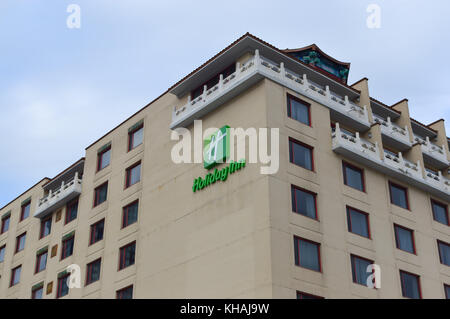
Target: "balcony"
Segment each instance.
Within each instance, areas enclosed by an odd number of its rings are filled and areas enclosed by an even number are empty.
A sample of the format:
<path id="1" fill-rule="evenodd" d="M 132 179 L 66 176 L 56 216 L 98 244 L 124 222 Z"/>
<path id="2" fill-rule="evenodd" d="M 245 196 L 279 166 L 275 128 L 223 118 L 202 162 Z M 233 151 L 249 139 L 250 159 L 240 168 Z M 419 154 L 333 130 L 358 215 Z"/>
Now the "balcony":
<path id="1" fill-rule="evenodd" d="M 431 142 L 428 136 L 424 139 L 416 135 L 414 137 L 415 141 L 421 144 L 422 151 L 426 162 L 439 169 L 447 168 L 450 164 L 447 157 L 446 150 L 444 146 L 439 146 Z"/>
<path id="2" fill-rule="evenodd" d="M 375 122 L 380 124 L 382 136 L 385 141 L 389 144 L 398 149 L 403 151 L 409 149 L 412 145 L 410 139 L 409 131 L 407 127 L 403 128 L 393 123 L 392 122 L 390 117 L 387 117 L 387 120 L 375 114 L 373 114 L 374 123 Z"/>
<path id="3" fill-rule="evenodd" d="M 356 133 L 354 137 L 340 130 L 339 123 L 336 123 L 336 127 L 332 134 L 332 147 L 333 151 L 380 172 L 421 189 L 447 201 L 450 201 L 450 180 L 446 179 L 439 171 L 437 175 L 428 176 L 429 171 L 425 174 L 419 162 L 413 163 L 404 159 L 401 152 L 396 156 L 386 152 L 380 153 L 378 145 L 360 138 L 359 133 Z"/>
<path id="4" fill-rule="evenodd" d="M 348 96 L 342 97 L 331 91 L 328 86 L 323 87 L 309 80 L 305 74 L 301 75 L 295 73 L 285 68 L 284 63 L 277 64 L 259 55 L 259 51 L 257 49 L 254 56 L 241 65 L 237 63 L 235 72 L 226 78 L 220 75 L 219 83 L 209 89 L 205 86 L 202 95 L 193 100 L 189 99 L 187 104 L 173 109 L 172 115 L 171 130 L 180 127 L 186 127 L 193 123 L 194 120 L 203 116 L 229 100 L 263 78 L 267 78 L 317 102 L 329 108 L 333 118 L 337 121 L 355 127 L 358 131 L 367 130 L 370 126 L 367 108 L 359 106 L 349 100 Z"/>

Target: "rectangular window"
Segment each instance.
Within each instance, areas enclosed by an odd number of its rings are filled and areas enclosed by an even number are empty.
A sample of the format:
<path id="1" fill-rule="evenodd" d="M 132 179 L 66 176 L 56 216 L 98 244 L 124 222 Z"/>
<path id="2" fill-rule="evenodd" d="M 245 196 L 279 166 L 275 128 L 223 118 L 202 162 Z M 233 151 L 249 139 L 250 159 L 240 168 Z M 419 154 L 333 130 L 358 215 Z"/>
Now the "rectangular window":
<path id="1" fill-rule="evenodd" d="M 433 200 L 431 200 L 432 209 L 433 215 L 434 220 L 445 225 L 449 226 L 448 206 L 446 205 Z"/>
<path id="2" fill-rule="evenodd" d="M 67 284 L 68 279 L 70 275 L 70 273 L 68 273 L 58 278 L 57 296 L 55 297 L 60 298 L 66 296 L 69 292 L 69 288 Z"/>
<path id="3" fill-rule="evenodd" d="M 62 260 L 72 255 L 73 254 L 74 242 L 74 235 L 71 235 L 71 236 L 62 240 L 61 261 Z"/>
<path id="4" fill-rule="evenodd" d="M 311 126 L 310 104 L 304 101 L 300 100 L 300 99 L 288 94 L 287 97 L 287 111 L 288 117 L 289 117 L 300 122 L 309 126 Z"/>
<path id="5" fill-rule="evenodd" d="M 367 259 L 353 255 L 351 255 L 351 259 L 352 275 L 353 282 L 362 285 L 367 286 L 367 281 L 368 277 L 373 273 L 371 272 L 367 272 L 367 267 L 372 264 L 374 263 L 374 262 L 368 259 Z"/>
<path id="6" fill-rule="evenodd" d="M 92 262 L 87 265 L 86 276 L 86 286 L 90 284 L 99 280 L 100 279 L 101 263 L 101 259 L 98 259 Z"/>
<path id="7" fill-rule="evenodd" d="M 29 200 L 28 203 L 24 204 L 21 206 L 21 210 L 20 221 L 21 221 L 29 217 L 31 205 L 31 203 Z"/>
<path id="8" fill-rule="evenodd" d="M 416 254 L 414 236 L 413 230 L 407 228 L 399 225 L 394 224 L 396 247 L 401 250 L 406 251 L 410 253 Z"/>
<path id="9" fill-rule="evenodd" d="M 135 164 L 127 169 L 126 170 L 126 175 L 125 188 L 127 188 L 139 182 L 140 181 L 141 169 L 141 162 L 139 162 Z"/>
<path id="10" fill-rule="evenodd" d="M 39 238 L 41 239 L 47 236 L 51 233 L 52 220 L 52 216 L 49 216 L 49 217 L 41 221 L 40 230 L 40 234 Z"/>
<path id="11" fill-rule="evenodd" d="M 312 270 L 316 271 L 321 272 L 320 251 L 320 244 L 304 239 L 294 236 L 295 263 L 298 266 Z"/>
<path id="12" fill-rule="evenodd" d="M 21 272 L 21 265 L 13 269 L 12 270 L 11 274 L 10 287 L 14 286 L 20 282 Z"/>
<path id="13" fill-rule="evenodd" d="M 26 232 L 20 235 L 16 238 L 16 246 L 15 253 L 19 252 L 23 250 L 24 250 L 26 241 Z"/>
<path id="14" fill-rule="evenodd" d="M 47 262 L 48 252 L 49 251 L 44 251 L 36 256 L 36 262 L 35 269 L 35 273 L 38 273 L 44 270 L 45 270 Z"/>
<path id="15" fill-rule="evenodd" d="M 31 299 L 42 299 L 43 297 L 43 285 L 40 286 L 36 288 L 32 289 L 32 292 Z"/>
<path id="16" fill-rule="evenodd" d="M 116 299 L 132 299 L 133 295 L 133 287 L 132 285 L 117 291 L 116 294 Z"/>
<path id="17" fill-rule="evenodd" d="M 415 299 L 420 299 L 422 298 L 421 294 L 420 281 L 420 277 L 417 275 L 400 270 L 400 275 L 402 292 L 402 296 L 405 297 Z"/>
<path id="18" fill-rule="evenodd" d="M 130 151 L 142 144 L 143 140 L 143 132 L 144 128 L 142 123 L 141 125 L 134 129 L 128 133 L 128 151 Z"/>
<path id="19" fill-rule="evenodd" d="M 119 259 L 119 270 L 123 269 L 134 264 L 135 262 L 135 254 L 136 242 L 133 242 L 129 244 L 120 248 Z"/>
<path id="20" fill-rule="evenodd" d="M 309 170 L 314 171 L 313 154 L 313 148 L 296 140 L 292 138 L 289 138 L 289 148 L 290 162 L 297 165 Z"/>
<path id="21" fill-rule="evenodd" d="M 91 245 L 103 239 L 104 229 L 104 219 L 101 220 L 90 226 L 90 238 L 89 245 Z"/>
<path id="22" fill-rule="evenodd" d="M 97 172 L 109 166 L 111 157 L 111 146 L 108 146 L 108 147 L 104 149 L 100 152 L 98 153 L 97 164 Z"/>
<path id="23" fill-rule="evenodd" d="M 438 244 L 439 255 L 441 264 L 443 264 L 449 266 L 450 266 L 450 245 L 444 242 L 438 240 L 437 242 Z"/>
<path id="24" fill-rule="evenodd" d="M 299 188 L 293 185 L 291 185 L 292 208 L 293 212 L 315 219 L 317 219 L 317 211 L 316 194 Z"/>
<path id="25" fill-rule="evenodd" d="M 9 230 L 10 219 L 10 215 L 7 216 L 2 218 L 1 223 L 1 229 L 0 234 L 2 234 Z"/>
<path id="26" fill-rule="evenodd" d="M 450 285 L 448 285 L 444 284 L 444 288 L 445 294 L 446 299 L 450 299 Z"/>
<path id="27" fill-rule="evenodd" d="M 395 184 L 391 182 L 389 182 L 390 194 L 391 203 L 393 204 L 409 210 L 409 206 L 407 190 L 406 188 Z"/>
<path id="28" fill-rule="evenodd" d="M 106 182 L 95 189 L 94 194 L 94 207 L 106 201 L 107 199 L 108 182 Z"/>
<path id="29" fill-rule="evenodd" d="M 6 245 L 2 245 L 4 246 L 0 247 L 0 262 L 4 262 L 6 247 Z"/>
<path id="30" fill-rule="evenodd" d="M 311 294 L 298 291 L 297 292 L 297 299 L 324 299 L 324 297 L 313 295 Z"/>
<path id="31" fill-rule="evenodd" d="M 77 218 L 78 206 L 78 197 L 67 204 L 66 209 L 65 224 L 67 224 L 76 219 Z"/>
<path id="32" fill-rule="evenodd" d="M 347 206 L 347 217 L 348 231 L 355 234 L 368 238 L 370 238 L 369 215 L 366 213 L 356 209 Z"/>
<path id="33" fill-rule="evenodd" d="M 343 162 L 343 170 L 344 184 L 355 189 L 365 192 L 365 188 L 364 175 L 363 170 L 357 167 L 345 162 Z"/>
<path id="34" fill-rule="evenodd" d="M 124 228 L 136 222 L 137 222 L 138 214 L 138 201 L 136 201 L 132 203 L 123 208 L 122 227 L 123 228 Z"/>

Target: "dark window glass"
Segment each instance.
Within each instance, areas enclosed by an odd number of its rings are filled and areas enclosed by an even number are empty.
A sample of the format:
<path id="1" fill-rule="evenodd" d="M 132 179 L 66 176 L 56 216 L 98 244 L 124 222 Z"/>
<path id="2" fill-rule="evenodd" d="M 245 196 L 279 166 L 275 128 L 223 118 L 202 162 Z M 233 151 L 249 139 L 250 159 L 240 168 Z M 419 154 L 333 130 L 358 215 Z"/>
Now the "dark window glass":
<path id="1" fill-rule="evenodd" d="M 290 162 L 309 170 L 313 170 L 313 151 L 311 147 L 302 144 L 292 139 L 289 139 Z"/>
<path id="2" fill-rule="evenodd" d="M 51 215 L 50 217 L 42 221 L 41 223 L 40 238 L 43 238 L 47 236 L 51 233 L 52 220 Z"/>
<path id="3" fill-rule="evenodd" d="M 445 295 L 446 299 L 450 299 L 450 285 L 444 285 Z"/>
<path id="4" fill-rule="evenodd" d="M 116 298 L 119 299 L 132 299 L 133 295 L 133 286 L 129 286 L 116 292 Z"/>
<path id="5" fill-rule="evenodd" d="M 322 297 L 318 296 L 302 292 L 298 291 L 297 292 L 297 299 L 325 299 Z"/>
<path id="6" fill-rule="evenodd" d="M 288 102 L 287 100 L 288 108 L 288 116 L 296 120 L 309 126 L 311 125 L 310 120 L 310 105 L 307 103 L 296 98 L 292 96 L 288 95 Z"/>
<path id="7" fill-rule="evenodd" d="M 321 271 L 320 258 L 320 244 L 316 243 L 296 237 L 294 237 L 295 262 L 296 265 L 309 269 L 317 271 Z"/>
<path id="8" fill-rule="evenodd" d="M 294 186 L 291 186 L 292 204 L 293 211 L 299 214 L 312 218 L 317 219 L 316 200 L 316 195 L 312 193 L 305 191 L 299 189 Z"/>
<path id="9" fill-rule="evenodd" d="M 16 242 L 16 253 L 21 251 L 25 248 L 26 238 L 26 233 L 23 234 L 17 237 Z"/>
<path id="10" fill-rule="evenodd" d="M 409 273 L 402 271 L 400 271 L 401 284 L 403 297 L 405 297 L 415 299 L 421 299 L 419 276 Z"/>
<path id="11" fill-rule="evenodd" d="M 0 232 L 1 234 L 9 230 L 10 218 L 10 216 L 2 218 L 1 225 L 1 230 Z"/>
<path id="12" fill-rule="evenodd" d="M 134 264 L 135 262 L 135 251 L 136 243 L 134 242 L 132 243 L 127 245 L 121 248 L 120 249 L 120 253 L 119 270 L 123 269 Z"/>
<path id="13" fill-rule="evenodd" d="M 220 74 L 223 74 L 223 79 L 225 79 L 236 71 L 236 65 L 237 64 L 233 63 L 224 70 L 218 73 L 207 81 L 198 86 L 197 88 L 191 91 L 191 96 L 192 100 L 196 99 L 198 97 L 203 94 L 205 84 L 206 85 L 208 90 L 219 83 L 220 78 Z"/>
<path id="14" fill-rule="evenodd" d="M 343 163 L 344 177 L 344 184 L 351 187 L 361 191 L 365 191 L 363 172 L 363 170 L 353 166 L 346 163 Z"/>
<path id="15" fill-rule="evenodd" d="M 66 258 L 72 255 L 73 254 L 74 242 L 74 236 L 71 237 L 66 239 L 65 238 L 62 242 L 62 245 L 61 260 Z"/>
<path id="16" fill-rule="evenodd" d="M 449 225 L 448 209 L 447 205 L 444 205 L 434 201 L 431 202 L 432 206 L 433 216 L 434 220 L 443 224 L 448 225 Z"/>
<path id="17" fill-rule="evenodd" d="M 367 267 L 372 264 L 373 264 L 373 261 L 372 261 L 352 255 L 351 258 L 352 274 L 353 282 L 356 283 L 367 286 L 367 281 L 368 277 L 372 274 L 371 272 L 367 272 Z"/>
<path id="18" fill-rule="evenodd" d="M 64 297 L 64 296 L 68 295 L 69 291 L 69 288 L 67 284 L 68 279 L 70 275 L 71 274 L 68 274 L 58 278 L 57 297 L 58 298 Z"/>
<path id="19" fill-rule="evenodd" d="M 66 208 L 66 215 L 65 224 L 66 224 L 76 219 L 77 218 L 78 204 L 78 198 L 69 203 Z"/>
<path id="20" fill-rule="evenodd" d="M 35 273 L 38 273 L 44 270 L 45 270 L 47 262 L 48 252 L 45 252 L 38 255 L 37 254 L 36 260 Z"/>
<path id="21" fill-rule="evenodd" d="M 413 231 L 411 230 L 398 225 L 394 225 L 396 242 L 396 246 L 397 248 L 411 253 L 415 253 L 415 248 L 413 235 Z"/>
<path id="22" fill-rule="evenodd" d="M 21 216 L 20 221 L 21 221 L 29 217 L 31 205 L 31 203 L 30 202 L 26 204 L 21 207 Z"/>
<path id="23" fill-rule="evenodd" d="M 4 260 L 6 248 L 5 244 L 4 246 L 0 247 L 0 262 L 3 262 Z"/>
<path id="24" fill-rule="evenodd" d="M 440 262 L 445 265 L 450 266 L 450 245 L 446 243 L 439 241 L 438 242 L 439 254 L 440 258 Z"/>
<path id="25" fill-rule="evenodd" d="M 104 219 L 101 220 L 101 221 L 94 223 L 96 224 L 91 225 L 90 240 L 90 245 L 91 245 L 103 239 L 104 229 Z"/>
<path id="26" fill-rule="evenodd" d="M 100 279 L 101 263 L 101 259 L 99 259 L 87 265 L 86 285 L 88 285 L 99 280 Z"/>
<path id="27" fill-rule="evenodd" d="M 123 228 L 136 222 L 138 217 L 138 201 L 135 202 L 123 208 L 123 212 L 122 227 Z"/>
<path id="28" fill-rule="evenodd" d="M 404 208 L 409 209 L 407 194 L 407 190 L 404 188 L 394 184 L 390 183 L 390 191 L 391 203 Z"/>
<path id="29" fill-rule="evenodd" d="M 43 297 L 43 285 L 42 287 L 35 289 L 32 291 L 32 299 L 42 299 Z"/>
<path id="30" fill-rule="evenodd" d="M 141 144 L 142 144 L 143 140 L 143 131 L 144 129 L 142 125 L 141 127 L 129 133 L 129 147 L 128 149 L 129 151 L 135 148 Z"/>
<path id="31" fill-rule="evenodd" d="M 10 286 L 13 286 L 19 283 L 20 282 L 21 272 L 21 266 L 18 266 L 12 270 L 11 277 Z"/>
<path id="32" fill-rule="evenodd" d="M 140 181 L 141 169 L 141 163 L 139 163 L 131 167 L 126 170 L 126 187 L 128 187 L 135 184 Z"/>
<path id="33" fill-rule="evenodd" d="M 109 184 L 105 183 L 104 184 L 96 188 L 94 192 L 94 207 L 106 201 L 107 199 L 107 193 L 108 185 Z"/>
<path id="34" fill-rule="evenodd" d="M 110 164 L 111 154 L 111 147 L 108 148 L 100 153 L 98 155 L 97 171 L 99 171 L 103 169 L 109 165 Z"/>
<path id="35" fill-rule="evenodd" d="M 362 212 L 352 208 L 351 207 L 347 207 L 347 218 L 348 228 L 349 232 L 351 232 L 367 238 L 370 238 L 369 222 L 368 218 L 368 214 Z"/>

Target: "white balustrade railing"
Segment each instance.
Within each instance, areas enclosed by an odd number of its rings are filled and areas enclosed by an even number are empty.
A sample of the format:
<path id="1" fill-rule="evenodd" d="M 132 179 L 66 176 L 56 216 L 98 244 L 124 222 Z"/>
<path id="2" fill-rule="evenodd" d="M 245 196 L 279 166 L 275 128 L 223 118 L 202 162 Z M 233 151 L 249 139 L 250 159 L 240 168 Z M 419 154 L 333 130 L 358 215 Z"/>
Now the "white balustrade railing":
<path id="1" fill-rule="evenodd" d="M 408 127 L 406 125 L 405 128 L 401 128 L 401 127 L 393 123 L 392 122 L 390 117 L 387 117 L 386 121 L 385 119 L 375 114 L 373 114 L 373 116 L 374 122 L 382 124 L 381 125 L 381 130 L 382 134 L 386 135 L 395 139 L 407 145 L 411 145 Z"/>

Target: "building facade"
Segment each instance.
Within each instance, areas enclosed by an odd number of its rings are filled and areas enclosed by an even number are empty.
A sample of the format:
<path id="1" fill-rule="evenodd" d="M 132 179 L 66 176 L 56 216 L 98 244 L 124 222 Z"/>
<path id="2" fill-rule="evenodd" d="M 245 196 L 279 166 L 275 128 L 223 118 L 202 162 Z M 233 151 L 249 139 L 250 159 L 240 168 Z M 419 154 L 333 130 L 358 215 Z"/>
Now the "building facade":
<path id="1" fill-rule="evenodd" d="M 443 119 L 426 126 L 410 117 L 407 99 L 388 106 L 370 96 L 367 78 L 350 85 L 346 84 L 350 65 L 330 57 L 314 45 L 295 50 L 281 50 L 247 33 L 176 84 L 155 100 L 86 148 L 85 156 L 52 179 L 45 178 L 0 210 L 0 298 L 371 298 L 450 298 L 450 234 L 448 208 L 450 199 L 449 144 Z M 279 128 L 279 170 L 273 174 L 260 174 L 260 164 L 248 163 L 223 181 L 193 192 L 193 180 L 210 172 L 200 163 L 174 164 L 171 154 L 175 141 L 171 140 L 171 130 L 184 127 L 193 133 L 194 120 L 202 119 L 202 127 Z M 375 289 L 369 287 L 367 265 L 379 265 L 374 271 Z M 79 288 L 68 288 L 68 279 L 77 286 L 71 274 L 79 273 Z"/>

